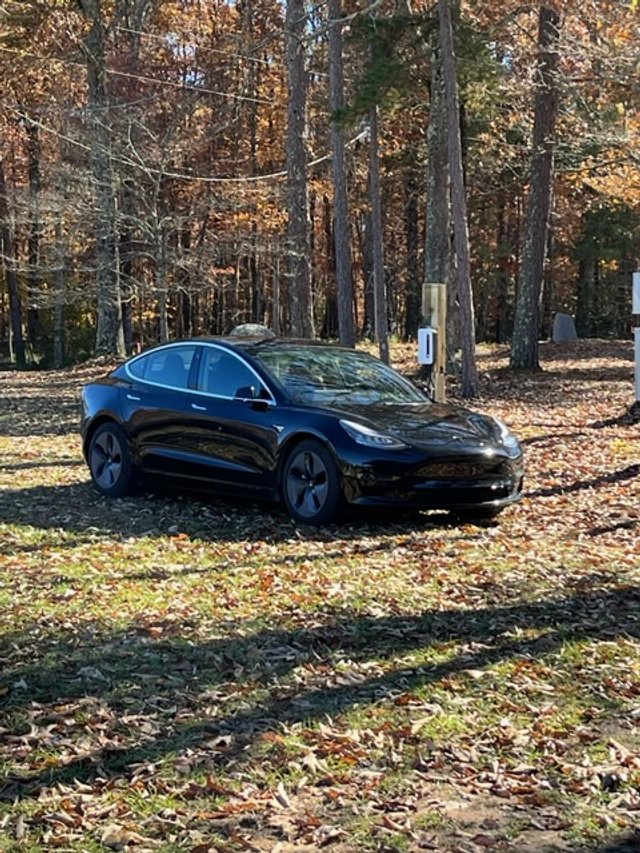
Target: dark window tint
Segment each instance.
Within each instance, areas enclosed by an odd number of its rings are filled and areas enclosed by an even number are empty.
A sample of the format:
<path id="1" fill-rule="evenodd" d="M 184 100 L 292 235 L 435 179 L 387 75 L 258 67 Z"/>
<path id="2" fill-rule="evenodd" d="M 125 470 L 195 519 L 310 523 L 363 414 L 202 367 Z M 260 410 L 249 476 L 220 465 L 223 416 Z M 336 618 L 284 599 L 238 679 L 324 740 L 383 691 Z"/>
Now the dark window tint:
<path id="1" fill-rule="evenodd" d="M 187 389 L 189 373 L 195 353 L 195 345 L 179 346 L 153 351 L 137 359 L 128 366 L 129 372 L 136 378 L 156 384 L 181 389 Z"/>
<path id="2" fill-rule="evenodd" d="M 233 398 L 241 391 L 243 396 L 250 396 L 249 389 L 254 388 L 253 396 L 270 396 L 254 372 L 234 354 L 215 347 L 204 347 L 200 366 L 199 389 L 210 394 Z"/>

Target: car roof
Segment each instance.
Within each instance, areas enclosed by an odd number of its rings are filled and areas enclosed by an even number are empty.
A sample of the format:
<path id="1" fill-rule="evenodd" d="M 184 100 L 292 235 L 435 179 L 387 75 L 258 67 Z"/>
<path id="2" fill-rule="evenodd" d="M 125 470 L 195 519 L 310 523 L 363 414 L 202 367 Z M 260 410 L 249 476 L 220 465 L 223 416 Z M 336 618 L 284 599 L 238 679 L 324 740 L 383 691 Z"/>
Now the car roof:
<path id="1" fill-rule="evenodd" d="M 224 335 L 222 336 L 197 336 L 169 341 L 162 344 L 155 344 L 142 351 L 147 352 L 166 346 L 194 343 L 215 344 L 221 344 L 228 347 L 241 350 L 275 346 L 308 347 L 316 347 L 349 350 L 337 344 L 332 344 L 324 341 L 300 338 L 291 338 L 262 335 Z"/>

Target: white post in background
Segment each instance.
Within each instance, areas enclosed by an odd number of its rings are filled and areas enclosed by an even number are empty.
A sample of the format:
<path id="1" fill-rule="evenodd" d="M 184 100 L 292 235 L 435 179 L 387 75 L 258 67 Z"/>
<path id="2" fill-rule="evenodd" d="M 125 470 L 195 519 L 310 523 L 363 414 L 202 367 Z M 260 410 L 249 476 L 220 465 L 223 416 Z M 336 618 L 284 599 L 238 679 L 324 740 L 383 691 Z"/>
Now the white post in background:
<path id="1" fill-rule="evenodd" d="M 635 398 L 636 404 L 640 404 L 640 272 L 633 273 L 632 296 L 632 312 L 636 325 L 634 329 L 635 353 Z"/>

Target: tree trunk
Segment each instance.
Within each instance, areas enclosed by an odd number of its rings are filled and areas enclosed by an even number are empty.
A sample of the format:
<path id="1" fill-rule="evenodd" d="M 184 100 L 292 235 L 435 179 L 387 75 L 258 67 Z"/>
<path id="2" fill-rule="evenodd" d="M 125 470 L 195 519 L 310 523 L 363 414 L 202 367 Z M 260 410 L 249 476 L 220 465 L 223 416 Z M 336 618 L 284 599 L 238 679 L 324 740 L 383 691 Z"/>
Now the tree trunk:
<path id="1" fill-rule="evenodd" d="M 375 334 L 381 360 L 388 364 L 389 360 L 388 325 L 385 283 L 382 212 L 380 190 L 379 142 L 378 133 L 378 108 L 375 104 L 370 110 L 370 159 L 369 192 L 371 212 L 371 231 L 373 266 L 373 290 L 374 300 Z"/>
<path id="2" fill-rule="evenodd" d="M 155 280 L 158 309 L 159 341 L 163 343 L 169 341 L 168 304 L 167 265 L 167 238 L 162 224 L 156 223 L 156 229 L 157 239 L 155 265 L 156 263 Z"/>
<path id="3" fill-rule="evenodd" d="M 123 333 L 126 354 L 132 354 L 134 346 L 133 315 L 133 256 L 133 245 L 132 224 L 135 214 L 135 202 L 134 183 L 132 178 L 125 178 L 122 182 L 122 222 L 120 233 L 119 259 L 120 263 L 120 281 Z"/>
<path id="4" fill-rule="evenodd" d="M 427 170 L 426 236 L 425 243 L 425 276 L 427 283 L 447 283 L 451 256 L 450 185 L 447 154 L 447 129 L 444 84 L 442 72 L 442 56 L 439 44 L 434 46 L 431 55 L 432 68 L 430 113 L 427 140 L 428 151 Z"/>
<path id="5" fill-rule="evenodd" d="M 462 393 L 465 398 L 477 397 L 479 388 L 475 357 L 475 334 L 474 311 L 470 269 L 469 240 L 460 130 L 460 112 L 457 87 L 452 27 L 449 0 L 438 0 L 439 27 L 445 88 L 448 137 L 449 167 L 451 182 L 451 195 L 458 284 L 457 291 L 460 310 L 460 325 L 462 356 Z"/>
<path id="6" fill-rule="evenodd" d="M 287 0 L 285 22 L 286 57 L 288 89 L 287 153 L 286 157 L 288 218 L 287 234 L 288 240 L 287 252 L 288 256 L 287 271 L 291 331 L 294 337 L 313 338 L 314 332 L 310 258 L 310 229 L 307 169 L 307 92 L 308 84 L 305 59 L 306 16 L 304 0 Z"/>
<path id="7" fill-rule="evenodd" d="M 105 77 L 106 36 L 102 15 L 101 0 L 78 0 L 81 9 L 90 24 L 90 29 L 83 39 L 82 44 L 86 59 L 88 90 L 88 111 L 91 136 L 91 160 L 96 202 L 96 228 L 97 294 L 97 319 L 96 352 L 101 355 L 116 355 L 121 356 L 125 354 L 120 291 L 117 229 L 116 224 L 116 194 L 111 158 L 111 133 Z"/>
<path id="8" fill-rule="evenodd" d="M 406 260 L 407 273 L 405 307 L 405 324 L 404 335 L 405 339 L 416 339 L 420 322 L 421 304 L 421 283 L 419 271 L 419 243 L 418 200 L 416 182 L 412 174 L 407 174 L 405 184 L 405 214 Z"/>
<path id="9" fill-rule="evenodd" d="M 507 243 L 508 239 L 507 228 L 507 191 L 501 187 L 497 196 L 497 212 L 496 235 L 497 252 L 496 263 L 497 295 L 494 338 L 496 343 L 503 343 L 506 339 L 506 329 L 508 298 L 508 261 L 509 249 Z"/>
<path id="10" fill-rule="evenodd" d="M 330 105 L 333 118 L 331 128 L 333 180 L 334 190 L 334 237 L 339 338 L 341 345 L 351 347 L 355 346 L 355 331 L 353 313 L 353 286 L 351 264 L 351 254 L 350 227 L 345 159 L 344 133 L 339 121 L 339 113 L 344 107 L 344 85 L 342 32 L 340 20 L 342 13 L 341 0 L 329 0 L 329 15 L 330 19 L 329 38 Z"/>
<path id="11" fill-rule="evenodd" d="M 363 281 L 363 310 L 361 330 L 361 335 L 373 341 L 373 336 L 375 323 L 374 314 L 373 283 L 373 257 L 371 229 L 371 215 L 368 211 L 362 213 L 356 220 L 356 229 L 361 257 Z"/>
<path id="12" fill-rule="evenodd" d="M 193 335 L 193 307 L 191 295 L 191 279 L 189 270 L 190 268 L 186 263 L 181 266 L 179 273 L 179 291 L 180 297 L 179 306 L 180 328 L 180 337 L 189 337 Z M 189 257 L 191 249 L 191 230 L 187 224 L 180 230 L 180 249 L 183 258 Z"/>
<path id="13" fill-rule="evenodd" d="M 28 304 L 27 313 L 27 334 L 30 350 L 33 355 L 38 348 L 40 335 L 40 312 L 38 307 L 39 297 L 40 271 L 39 272 L 41 231 L 40 214 L 41 174 L 41 149 L 38 126 L 26 116 L 25 123 L 27 138 L 27 147 L 29 190 L 29 221 L 28 254 L 27 297 Z"/>
<path id="14" fill-rule="evenodd" d="M 334 222 L 332 216 L 333 205 L 331 200 L 327 195 L 323 195 L 323 227 L 325 238 L 325 245 L 324 256 L 326 260 L 325 273 L 325 304 L 324 319 L 321 332 L 321 337 L 334 338 L 339 335 L 339 322 L 337 298 L 337 293 L 335 284 L 336 266 L 336 243 L 334 235 Z"/>
<path id="15" fill-rule="evenodd" d="M 280 288 L 280 263 L 279 254 L 275 253 L 273 261 L 272 296 L 272 330 L 276 336 L 280 336 L 281 332 L 281 321 L 280 317 L 281 311 Z"/>
<path id="16" fill-rule="evenodd" d="M 242 21 L 248 57 L 246 64 L 245 81 L 247 95 L 251 99 L 248 104 L 249 116 L 250 172 L 252 176 L 258 175 L 258 162 L 257 158 L 258 146 L 258 96 L 260 77 L 260 67 L 256 62 L 252 61 L 253 57 L 249 55 L 254 46 L 254 22 L 257 14 L 252 1 L 248 0 L 242 6 Z M 252 198 L 250 205 L 251 219 L 251 246 L 250 253 L 247 259 L 247 271 L 251 288 L 251 306 L 250 321 L 258 323 L 264 322 L 264 297 L 262 283 L 261 267 L 258 261 L 258 228 L 255 203 Z"/>
<path id="17" fill-rule="evenodd" d="M 592 329 L 593 306 L 596 278 L 597 280 L 597 259 L 591 256 L 580 261 L 576 311 L 576 316 L 575 320 L 577 333 L 580 338 L 587 338 L 591 336 Z"/>
<path id="18" fill-rule="evenodd" d="M 13 342 L 13 351 L 17 367 L 22 368 L 26 367 L 25 346 L 22 325 L 22 312 L 18 280 L 15 267 L 14 244 L 7 195 L 4 165 L 4 161 L 0 157 L 0 235 L 2 247 L 2 252 L 8 291 L 10 314 L 10 324 Z"/>
<path id="19" fill-rule="evenodd" d="M 539 351 L 540 309 L 552 192 L 557 104 L 558 97 L 556 74 L 558 59 L 558 42 L 560 18 L 558 11 L 551 6 L 542 5 L 539 14 L 537 76 L 530 185 L 527 206 L 521 271 L 518 290 L 510 366 L 514 369 L 539 369 Z"/>
<path id="20" fill-rule="evenodd" d="M 54 275 L 54 298 L 53 321 L 53 368 L 58 369 L 63 368 L 65 350 L 64 329 L 65 307 L 65 250 L 63 232 L 62 214 L 60 210 L 56 212 L 55 227 L 55 242 L 56 264 Z"/>

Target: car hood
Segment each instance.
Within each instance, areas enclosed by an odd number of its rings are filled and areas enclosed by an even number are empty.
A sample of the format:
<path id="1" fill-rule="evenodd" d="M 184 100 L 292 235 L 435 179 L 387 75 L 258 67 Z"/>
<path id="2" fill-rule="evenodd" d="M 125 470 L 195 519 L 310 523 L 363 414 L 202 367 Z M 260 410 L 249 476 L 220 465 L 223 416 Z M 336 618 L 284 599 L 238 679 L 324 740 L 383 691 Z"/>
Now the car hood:
<path id="1" fill-rule="evenodd" d="M 430 403 L 418 404 L 399 405 L 338 405 L 330 407 L 332 412 L 340 417 L 360 423 L 378 431 L 390 434 L 411 445 L 427 447 L 446 446 L 453 450 L 456 444 L 463 446 L 485 447 L 489 444 L 493 446 L 500 444 L 499 429 L 494 419 L 466 409 L 444 404 Z"/>

